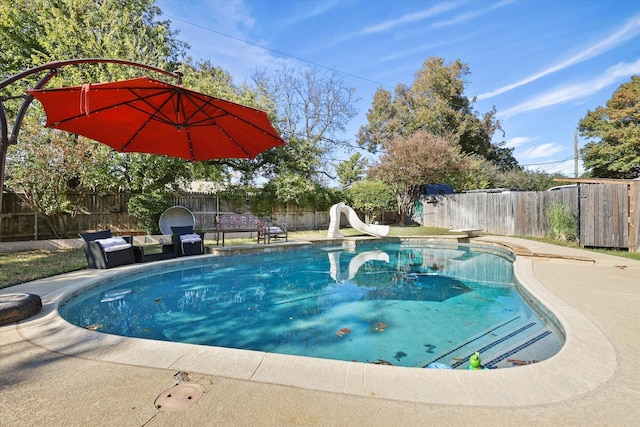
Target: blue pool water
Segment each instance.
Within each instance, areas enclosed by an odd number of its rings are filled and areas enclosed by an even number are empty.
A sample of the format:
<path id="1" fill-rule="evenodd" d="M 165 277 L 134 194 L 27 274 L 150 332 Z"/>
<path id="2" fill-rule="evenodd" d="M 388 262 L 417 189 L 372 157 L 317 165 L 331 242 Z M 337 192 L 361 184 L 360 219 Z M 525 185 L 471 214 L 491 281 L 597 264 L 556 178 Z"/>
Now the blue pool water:
<path id="1" fill-rule="evenodd" d="M 422 242 L 374 242 L 350 246 L 313 246 L 300 250 L 228 257 L 195 257 L 178 269 L 156 269 L 88 290 L 64 303 L 59 313 L 71 323 L 101 332 L 125 336 L 352 361 L 420 367 L 436 361 L 457 368 L 465 368 L 469 354 L 480 350 L 485 367 L 504 367 L 547 358 L 559 350 L 561 341 L 522 299 L 516 289 L 511 255 L 464 244 L 444 245 Z"/>

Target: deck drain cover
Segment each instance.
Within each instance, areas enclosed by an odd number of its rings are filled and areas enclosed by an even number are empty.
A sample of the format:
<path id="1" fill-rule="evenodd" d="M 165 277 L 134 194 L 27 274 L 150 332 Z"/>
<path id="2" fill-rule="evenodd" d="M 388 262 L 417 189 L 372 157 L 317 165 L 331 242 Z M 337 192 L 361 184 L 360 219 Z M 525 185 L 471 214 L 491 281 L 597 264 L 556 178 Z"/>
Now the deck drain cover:
<path id="1" fill-rule="evenodd" d="M 199 401 L 204 393 L 204 389 L 198 384 L 186 383 L 177 385 L 166 390 L 156 398 L 155 405 L 158 410 L 165 412 L 169 412 L 180 411 L 189 408 Z"/>

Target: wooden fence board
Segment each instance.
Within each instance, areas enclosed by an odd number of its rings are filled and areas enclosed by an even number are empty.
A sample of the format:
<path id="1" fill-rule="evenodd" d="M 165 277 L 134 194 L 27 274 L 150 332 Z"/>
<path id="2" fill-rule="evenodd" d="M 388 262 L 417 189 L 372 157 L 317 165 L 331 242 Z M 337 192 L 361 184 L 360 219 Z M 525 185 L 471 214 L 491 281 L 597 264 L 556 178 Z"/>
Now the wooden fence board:
<path id="1" fill-rule="evenodd" d="M 636 183 L 630 184 L 629 189 L 629 232 L 629 252 L 640 252 L 640 182 Z"/>

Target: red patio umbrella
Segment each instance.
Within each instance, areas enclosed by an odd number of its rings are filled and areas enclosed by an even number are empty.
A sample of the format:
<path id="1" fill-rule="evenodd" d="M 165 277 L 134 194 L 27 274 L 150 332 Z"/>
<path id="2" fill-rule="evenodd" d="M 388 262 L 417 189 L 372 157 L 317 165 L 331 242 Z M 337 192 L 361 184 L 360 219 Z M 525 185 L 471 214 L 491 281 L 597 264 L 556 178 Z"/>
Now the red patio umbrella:
<path id="1" fill-rule="evenodd" d="M 47 115 L 46 126 L 79 134 L 108 145 L 121 152 L 137 152 L 159 154 L 182 158 L 193 161 L 226 158 L 253 158 L 261 152 L 273 147 L 285 144 L 272 125 L 264 111 L 220 99 L 147 77 L 127 80 L 54 89 L 37 89 L 27 91 L 41 102 Z"/>

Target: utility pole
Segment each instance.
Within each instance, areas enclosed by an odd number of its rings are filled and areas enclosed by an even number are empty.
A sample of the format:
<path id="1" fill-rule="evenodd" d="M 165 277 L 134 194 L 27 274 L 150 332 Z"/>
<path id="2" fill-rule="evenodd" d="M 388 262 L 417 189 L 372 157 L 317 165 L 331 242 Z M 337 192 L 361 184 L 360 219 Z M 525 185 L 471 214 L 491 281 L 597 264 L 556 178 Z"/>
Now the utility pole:
<path id="1" fill-rule="evenodd" d="M 574 134 L 574 170 L 575 178 L 578 178 L 578 137 L 577 130 Z"/>

